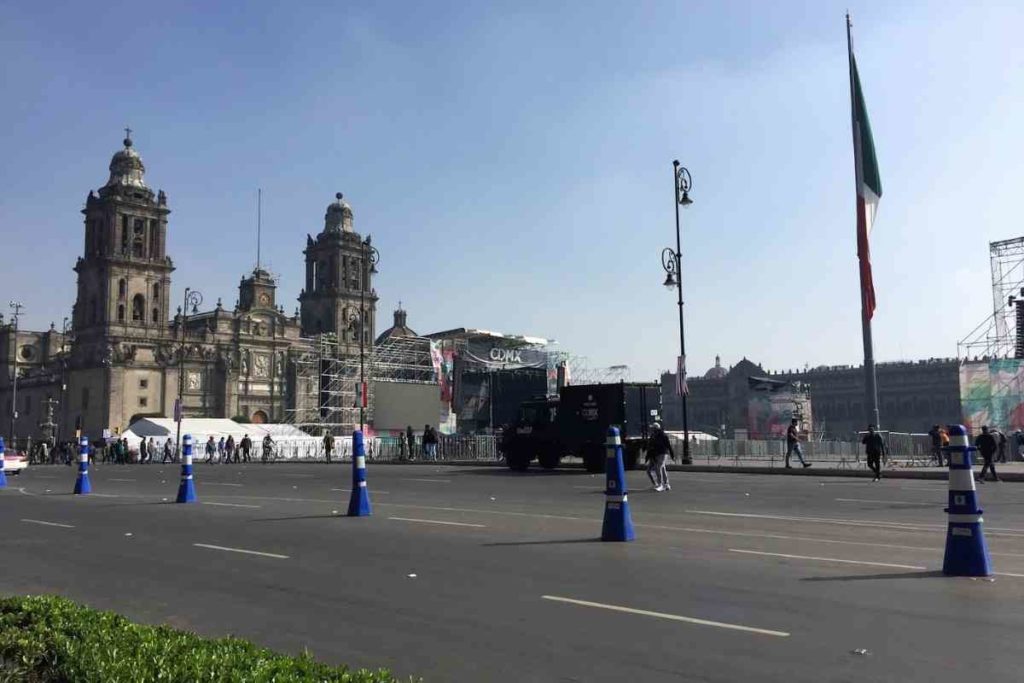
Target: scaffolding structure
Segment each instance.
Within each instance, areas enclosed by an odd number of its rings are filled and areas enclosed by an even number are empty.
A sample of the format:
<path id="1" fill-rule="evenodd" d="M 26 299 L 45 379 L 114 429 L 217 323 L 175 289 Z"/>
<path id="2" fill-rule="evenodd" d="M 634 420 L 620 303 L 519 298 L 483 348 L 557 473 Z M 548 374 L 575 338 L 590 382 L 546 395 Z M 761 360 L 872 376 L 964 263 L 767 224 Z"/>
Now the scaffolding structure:
<path id="1" fill-rule="evenodd" d="M 325 334 L 309 341 L 309 348 L 294 358 L 297 395 L 292 409 L 288 410 L 287 422 L 316 437 L 328 433 L 338 436 L 348 434 L 359 426 L 360 376 L 364 378 L 368 391 L 366 410 L 367 422 L 373 423 L 373 382 L 397 382 L 423 384 L 437 384 L 438 380 L 431 352 L 431 340 L 421 337 L 389 337 L 364 349 L 361 356 L 357 344 L 339 341 L 335 335 Z"/>
<path id="2" fill-rule="evenodd" d="M 585 356 L 573 354 L 569 352 L 558 350 L 553 350 L 549 347 L 545 351 L 548 355 L 549 376 L 553 376 L 554 370 L 563 363 L 568 370 L 569 378 L 569 384 L 578 385 L 601 384 L 628 382 L 632 381 L 632 373 L 629 365 L 615 365 L 604 367 L 596 367 L 590 364 L 590 360 Z M 549 386 L 549 393 L 554 394 L 558 391 Z"/>
<path id="3" fill-rule="evenodd" d="M 990 243 L 990 259 L 993 313 L 958 343 L 958 357 L 962 359 L 977 358 L 999 358 L 1016 357 L 1018 328 L 1014 308 L 1011 304 L 1011 297 L 1019 298 L 1024 292 L 1024 236 Z"/>

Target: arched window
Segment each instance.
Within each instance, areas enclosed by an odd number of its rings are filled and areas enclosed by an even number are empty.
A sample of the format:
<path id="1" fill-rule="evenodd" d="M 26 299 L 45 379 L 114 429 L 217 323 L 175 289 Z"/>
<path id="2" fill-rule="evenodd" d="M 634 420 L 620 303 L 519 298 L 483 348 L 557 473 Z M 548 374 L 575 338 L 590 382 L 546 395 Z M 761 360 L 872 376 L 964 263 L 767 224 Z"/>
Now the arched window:
<path id="1" fill-rule="evenodd" d="M 144 235 L 145 231 L 144 222 L 140 219 L 135 219 L 133 227 L 132 248 L 132 253 L 133 257 L 142 258 L 144 255 Z"/>
<path id="2" fill-rule="evenodd" d="M 127 285 L 126 280 L 123 278 L 118 281 L 118 298 L 123 301 L 126 297 Z"/>
<path id="3" fill-rule="evenodd" d="M 135 321 L 140 322 L 144 321 L 144 304 L 145 306 L 144 297 L 140 294 L 138 294 L 133 297 L 132 304 L 132 320 Z"/>
<path id="4" fill-rule="evenodd" d="M 152 311 L 152 322 L 155 323 L 159 323 L 160 321 L 160 313 L 158 308 L 153 308 Z"/>
<path id="5" fill-rule="evenodd" d="M 154 302 L 160 301 L 161 288 L 160 283 L 155 283 L 153 286 L 153 293 L 152 297 Z"/>
<path id="6" fill-rule="evenodd" d="M 125 304 L 118 304 L 117 316 L 118 322 L 125 322 Z"/>

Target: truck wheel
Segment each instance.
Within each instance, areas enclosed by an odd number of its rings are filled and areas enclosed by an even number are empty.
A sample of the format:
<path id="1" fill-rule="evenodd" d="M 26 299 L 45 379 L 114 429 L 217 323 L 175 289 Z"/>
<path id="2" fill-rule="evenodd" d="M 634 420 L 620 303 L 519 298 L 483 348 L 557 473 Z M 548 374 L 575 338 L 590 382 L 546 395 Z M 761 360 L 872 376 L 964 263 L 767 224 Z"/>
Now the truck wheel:
<path id="1" fill-rule="evenodd" d="M 559 455 L 551 453 L 541 453 L 538 459 L 540 465 L 543 469 L 547 469 L 549 470 L 558 467 L 561 458 Z"/>
<path id="2" fill-rule="evenodd" d="M 506 461 L 510 470 L 517 471 L 525 471 L 529 468 L 530 456 L 518 451 L 510 453 L 506 457 Z"/>
<path id="3" fill-rule="evenodd" d="M 588 444 L 583 450 L 582 457 L 586 471 L 590 473 L 605 473 L 606 459 L 603 445 Z"/>

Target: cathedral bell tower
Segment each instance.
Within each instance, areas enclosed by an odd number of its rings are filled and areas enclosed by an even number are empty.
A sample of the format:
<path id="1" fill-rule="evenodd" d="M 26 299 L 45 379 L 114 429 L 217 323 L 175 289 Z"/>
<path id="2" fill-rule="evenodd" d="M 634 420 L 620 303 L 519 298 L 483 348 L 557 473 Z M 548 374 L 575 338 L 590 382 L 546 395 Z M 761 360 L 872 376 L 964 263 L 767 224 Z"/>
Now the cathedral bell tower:
<path id="1" fill-rule="evenodd" d="M 377 296 L 373 287 L 373 249 L 368 238 L 364 241 L 353 229 L 353 210 L 338 192 L 336 201 L 327 206 L 324 229 L 316 238 L 308 237 L 305 251 L 306 271 L 305 287 L 299 297 L 302 335 L 309 337 L 325 333 L 335 334 L 340 342 L 350 349 L 358 346 L 360 332 L 365 345 L 372 346 L 374 338 Z M 365 325 L 359 324 L 361 307 Z"/>
<path id="2" fill-rule="evenodd" d="M 163 190 L 156 194 L 144 183 L 145 168 L 127 129 L 122 149 L 114 154 L 109 165 L 110 176 L 106 184 L 95 193 L 90 190 L 84 210 L 85 226 L 84 252 L 75 265 L 77 276 L 77 294 L 73 315 L 73 327 L 78 338 L 85 339 L 113 336 L 132 337 L 158 337 L 166 333 L 169 307 L 170 276 L 174 266 L 166 254 L 167 217 L 170 212 Z"/>

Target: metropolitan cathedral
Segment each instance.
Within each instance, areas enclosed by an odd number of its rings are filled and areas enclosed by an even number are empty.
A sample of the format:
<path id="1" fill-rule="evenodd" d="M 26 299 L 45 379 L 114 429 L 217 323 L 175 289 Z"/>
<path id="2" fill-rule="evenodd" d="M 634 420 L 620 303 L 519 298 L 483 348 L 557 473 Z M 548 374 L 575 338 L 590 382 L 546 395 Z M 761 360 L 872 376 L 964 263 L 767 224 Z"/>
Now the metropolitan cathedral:
<path id="1" fill-rule="evenodd" d="M 212 309 L 200 310 L 194 300 L 172 301 L 173 262 L 166 249 L 171 204 L 163 190 L 155 192 L 146 184 L 144 165 L 129 135 L 111 159 L 107 184 L 86 196 L 83 249 L 74 266 L 78 290 L 71 317 L 60 330 L 32 331 L 18 329 L 14 318 L 0 321 L 0 433 L 19 436 L 70 438 L 77 423 L 90 438 L 124 430 L 139 417 L 173 417 L 180 391 L 184 416 L 244 419 L 256 423 L 289 421 L 289 415 L 316 410 L 323 393 L 319 374 L 300 371 L 314 354 L 322 354 L 326 342 L 337 357 L 354 357 L 360 353 L 359 334 L 367 348 L 373 345 L 377 298 L 373 285 L 373 247 L 354 230 L 352 209 L 339 192 L 327 208 L 322 231 L 306 238 L 304 284 L 295 316 L 287 315 L 279 300 L 274 276 L 259 266 L 240 280 L 236 305 L 226 309 L 219 298 Z M 336 424 L 338 432 L 351 430 L 355 424 Z M 17 372 L 16 396 L 11 379 Z"/>

